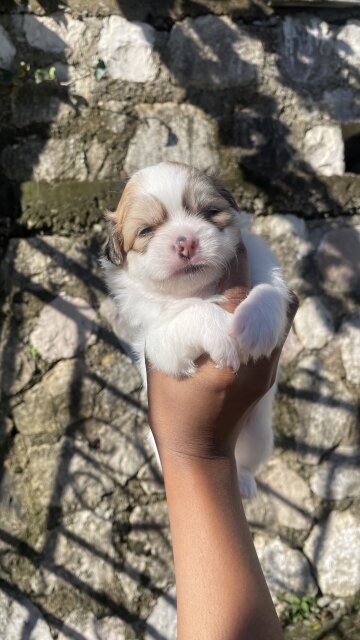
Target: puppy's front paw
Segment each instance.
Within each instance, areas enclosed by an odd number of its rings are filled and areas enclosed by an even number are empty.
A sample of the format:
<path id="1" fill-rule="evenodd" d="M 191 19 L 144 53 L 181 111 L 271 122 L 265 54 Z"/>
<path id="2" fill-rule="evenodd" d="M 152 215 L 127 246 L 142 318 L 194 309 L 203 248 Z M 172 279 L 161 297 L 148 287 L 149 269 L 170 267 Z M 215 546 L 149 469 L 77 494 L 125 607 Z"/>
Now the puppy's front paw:
<path id="1" fill-rule="evenodd" d="M 283 333 L 285 321 L 284 314 L 279 310 L 275 310 L 260 304 L 258 300 L 251 300 L 251 295 L 235 311 L 231 333 L 237 339 L 240 349 L 240 356 L 241 362 L 247 362 L 251 357 L 254 361 L 263 356 L 269 356 L 278 343 Z"/>
<path id="2" fill-rule="evenodd" d="M 167 374 L 177 377 L 185 377 L 193 375 L 196 370 L 196 366 L 194 362 L 186 353 L 182 353 L 180 346 L 169 342 L 159 341 L 158 336 L 153 336 L 149 335 L 146 341 L 146 356 L 152 366 L 157 369 L 162 371 Z"/>
<path id="3" fill-rule="evenodd" d="M 208 335 L 204 342 L 204 349 L 209 355 L 212 361 L 215 363 L 217 367 L 222 368 L 228 367 L 232 369 L 236 372 L 239 368 L 240 364 L 239 350 L 237 342 L 234 338 L 223 331 L 217 331 L 212 336 Z"/>

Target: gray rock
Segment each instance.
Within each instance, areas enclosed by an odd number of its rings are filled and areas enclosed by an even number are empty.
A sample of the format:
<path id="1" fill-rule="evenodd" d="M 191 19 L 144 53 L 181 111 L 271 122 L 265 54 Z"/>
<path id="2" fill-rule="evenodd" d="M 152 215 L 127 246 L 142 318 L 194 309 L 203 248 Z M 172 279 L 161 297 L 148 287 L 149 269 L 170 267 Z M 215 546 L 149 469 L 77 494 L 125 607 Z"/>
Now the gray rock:
<path id="1" fill-rule="evenodd" d="M 231 21 L 228 17 L 208 15 L 192 19 L 188 18 L 174 26 L 171 32 L 168 45 L 169 49 L 169 67 L 174 77 L 182 84 L 194 86 L 201 88 L 224 88 L 248 85 L 256 81 L 258 72 L 258 67 L 262 67 L 264 60 L 264 50 L 260 39 L 251 38 L 247 30 Z"/>
<path id="2" fill-rule="evenodd" d="M 88 372 L 82 363 L 72 360 L 60 362 L 45 375 L 40 382 L 26 392 L 21 403 L 13 408 L 13 417 L 17 430 L 24 436 L 28 437 L 34 443 L 54 442 L 59 436 L 63 434 L 70 425 L 92 415 L 95 395 L 99 390 L 99 386 L 89 378 Z"/>
<path id="3" fill-rule="evenodd" d="M 281 363 L 285 365 L 289 365 L 299 354 L 303 348 L 295 333 L 292 328 L 291 329 L 287 337 L 281 353 Z"/>
<path id="4" fill-rule="evenodd" d="M 130 531 L 127 538 L 129 548 L 139 556 L 147 559 L 146 572 L 153 588 L 164 590 L 168 587 L 169 583 L 173 582 L 173 560 L 168 518 L 167 507 L 165 500 L 144 506 L 136 506 L 130 516 Z"/>
<path id="5" fill-rule="evenodd" d="M 105 360 L 104 377 L 108 386 L 112 386 L 115 394 L 115 388 L 118 390 L 119 394 L 123 394 L 125 398 L 134 391 L 139 389 L 142 384 L 142 380 L 138 368 L 128 356 L 119 351 L 112 351 Z"/>
<path id="6" fill-rule="evenodd" d="M 344 155 L 344 147 L 342 133 L 340 126 L 329 124 L 327 125 L 316 125 L 307 130 L 303 142 L 303 147 L 304 159 L 316 173 L 327 176 L 338 175 L 343 175 L 345 170 Z"/>
<path id="7" fill-rule="evenodd" d="M 322 103 L 323 108 L 329 111 L 330 115 L 337 121 L 344 123 L 349 123 L 359 118 L 360 112 L 360 107 L 357 103 L 356 94 L 353 89 L 346 87 L 341 87 L 333 90 L 325 91 L 323 96 Z"/>
<path id="8" fill-rule="evenodd" d="M 136 613 L 139 607 L 139 603 L 145 598 L 152 598 L 151 592 L 144 586 L 144 581 L 149 582 L 149 575 L 148 568 L 153 562 L 144 556 L 140 556 L 130 551 L 126 548 L 122 569 L 121 582 L 121 586 L 124 604 L 129 611 Z"/>
<path id="9" fill-rule="evenodd" d="M 61 124 L 65 124 L 69 119 L 74 111 L 71 106 L 60 100 L 57 96 L 49 95 L 49 88 L 47 84 L 41 85 L 26 85 L 26 94 L 24 86 L 14 90 L 11 95 L 12 105 L 13 121 L 17 127 L 26 127 L 34 123 L 51 122 Z"/>
<path id="10" fill-rule="evenodd" d="M 301 360 L 291 381 L 291 386 L 289 390 L 295 397 L 295 408 L 297 416 L 296 431 L 297 446 L 302 457 L 310 464 L 317 464 L 325 452 L 335 447 L 341 442 L 345 443 L 357 433 L 356 401 L 346 388 L 340 381 L 334 382 L 323 367 L 317 358 L 309 356 Z"/>
<path id="11" fill-rule="evenodd" d="M 274 457 L 257 477 L 258 493 L 254 499 L 244 502 L 246 516 L 250 523 L 261 527 L 265 525 L 269 527 L 283 526 L 299 530 L 310 530 L 313 518 L 314 506 L 310 490 L 306 482 L 284 462 L 278 457 Z"/>
<path id="12" fill-rule="evenodd" d="M 138 169 L 164 160 L 184 162 L 203 170 L 211 168 L 216 168 L 218 163 L 216 126 L 211 119 L 204 115 L 203 111 L 189 104 L 178 105 L 171 103 L 157 105 L 139 105 L 138 113 L 141 120 L 134 137 L 130 144 L 125 162 L 125 169 L 129 175 Z"/>
<path id="13" fill-rule="evenodd" d="M 130 328 L 122 322 L 116 305 L 113 299 L 108 296 L 101 302 L 99 309 L 99 314 L 107 323 L 118 338 L 122 348 L 132 361 L 134 360 L 134 354 L 131 346 L 133 338 Z"/>
<path id="14" fill-rule="evenodd" d="M 5 29 L 0 25 L 0 69 L 10 70 L 14 59 L 16 54 L 16 49 L 11 40 L 9 35 Z"/>
<path id="15" fill-rule="evenodd" d="M 150 615 L 147 620 L 147 630 L 144 635 L 145 640 L 162 640 L 164 637 L 167 640 L 176 640 L 177 636 L 177 621 L 176 598 L 176 590 L 174 586 L 170 591 L 165 594 L 158 599 Z"/>
<path id="16" fill-rule="evenodd" d="M 82 59 L 86 42 L 86 26 L 85 21 L 75 20 L 68 15 L 63 13 L 55 13 L 50 16 L 39 17 L 31 14 L 25 14 L 24 19 L 24 31 L 26 40 L 30 46 L 54 54 L 64 54 L 69 61 L 79 61 Z"/>
<path id="17" fill-rule="evenodd" d="M 355 386 L 360 386 L 360 360 L 359 356 L 360 352 L 360 320 L 358 317 L 354 317 L 343 324 L 339 335 L 341 350 L 342 361 L 344 366 L 347 380 Z"/>
<path id="18" fill-rule="evenodd" d="M 164 495 L 164 485 L 161 471 L 157 462 L 154 458 L 153 460 L 146 464 L 139 472 L 137 476 L 145 493 L 148 495 Z"/>
<path id="19" fill-rule="evenodd" d="M 341 512 L 334 511 L 329 516 L 327 520 L 315 526 L 305 544 L 304 550 L 315 568 L 320 589 L 325 594 L 343 597 L 353 596 L 360 588 L 360 548 L 358 543 L 360 535 L 360 524 L 358 518 L 349 511 Z"/>
<path id="20" fill-rule="evenodd" d="M 306 299 L 301 305 L 295 317 L 294 323 L 296 334 L 305 348 L 310 349 L 321 349 L 334 336 L 334 329 L 331 315 L 324 305 L 319 297 L 314 296 Z"/>
<path id="21" fill-rule="evenodd" d="M 4 147 L 0 157 L 0 163 L 6 175 L 20 181 L 32 179 L 38 181 L 51 182 L 57 180 L 72 180 L 85 181 L 88 175 L 88 170 L 86 165 L 84 143 L 78 136 L 70 136 L 66 139 L 60 139 L 50 138 L 45 142 L 38 140 L 27 140 Z"/>
<path id="22" fill-rule="evenodd" d="M 114 79 L 140 83 L 153 81 L 156 77 L 159 67 L 159 60 L 154 48 L 156 31 L 149 24 L 138 22 L 130 22 L 120 16 L 114 15 L 104 19 L 98 46 L 98 54 L 106 65 L 109 76 Z"/>
<path id="23" fill-rule="evenodd" d="M 334 500 L 340 500 L 350 497 L 360 497 L 360 452 L 358 448 L 352 447 L 338 447 L 326 461 L 321 464 L 313 474 L 310 481 L 310 485 L 313 492 L 322 498 Z"/>
<path id="24" fill-rule="evenodd" d="M 40 610 L 28 599 L 15 593 L 10 593 L 0 592 L 0 637 L 4 640 L 19 640 L 23 638 L 27 640 L 52 640 L 52 636 L 49 628 Z"/>
<path id="25" fill-rule="evenodd" d="M 74 633 L 80 634 L 83 640 L 130 640 L 135 637 L 134 633 L 129 625 L 119 618 L 114 616 L 109 616 L 99 619 L 91 612 L 78 609 L 73 611 L 64 621 L 63 630 L 58 636 L 58 640 L 68 640 L 69 636 L 69 630 Z"/>
<path id="26" fill-rule="evenodd" d="M 305 594 L 315 594 L 317 590 L 317 586 L 311 574 L 310 566 L 306 558 L 300 551 L 293 549 L 280 540 L 280 538 L 271 539 L 262 535 L 256 535 L 254 541 L 255 547 L 272 597 L 286 592 L 295 594 L 301 596 Z"/>
<path id="27" fill-rule="evenodd" d="M 76 581 L 85 585 L 89 591 L 100 595 L 103 600 L 109 599 L 113 603 L 121 603 L 121 588 L 122 564 L 116 552 L 112 542 L 112 521 L 98 515 L 90 511 L 85 510 L 65 517 L 60 527 L 53 528 L 38 539 L 36 547 L 42 550 L 44 561 L 39 571 L 32 578 L 32 587 L 35 592 L 41 592 L 49 595 L 60 588 L 64 575 L 67 589 L 76 591 L 68 576 L 76 577 Z M 56 571 L 51 570 L 55 565 Z"/>
<path id="28" fill-rule="evenodd" d="M 254 232 L 264 236 L 277 256 L 287 282 L 297 290 L 298 286 L 292 284 L 293 280 L 297 281 L 302 275 L 302 265 L 312 248 L 311 244 L 309 241 L 307 228 L 305 222 L 297 216 L 290 214 L 274 214 L 270 216 L 262 216 L 256 217 L 253 226 Z"/>
<path id="29" fill-rule="evenodd" d="M 6 291 L 9 291 L 12 285 L 30 291 L 46 290 L 54 295 L 63 291 L 69 295 L 87 298 L 91 292 L 92 297 L 101 294 L 105 294 L 105 285 L 101 278 L 97 257 L 88 250 L 83 238 L 73 236 L 69 238 L 56 235 L 50 236 L 43 235 L 22 239 L 12 239 L 9 244 L 8 251 L 3 262 L 1 275 Z"/>
<path id="30" fill-rule="evenodd" d="M 334 36 L 328 23 L 313 15 L 305 15 L 301 16 L 287 16 L 283 22 L 282 38 L 280 42 L 280 61 L 282 72 L 293 82 L 306 87 L 322 86 L 327 87 L 336 74 L 341 62 L 338 57 L 334 43 Z"/>
<path id="31" fill-rule="evenodd" d="M 305 221 L 301 218 L 292 214 L 274 214 L 270 216 L 260 216 L 255 218 L 253 227 L 255 232 L 266 234 L 270 239 L 277 239 L 284 236 L 291 237 L 296 237 L 306 241 L 308 240 L 308 234 Z"/>
<path id="32" fill-rule="evenodd" d="M 28 347 L 24 345 L 19 341 L 14 339 L 4 339 L 0 345 L 0 361 L 7 364 L 4 368 L 1 378 L 1 387 L 4 394 L 10 396 L 16 394 L 26 386 L 30 382 L 35 371 L 35 361 Z"/>
<path id="33" fill-rule="evenodd" d="M 336 42 L 337 53 L 342 60 L 346 61 L 347 64 L 357 66 L 360 64 L 360 20 L 350 20 L 346 22 L 345 26 L 340 27 L 337 33 Z"/>
<path id="34" fill-rule="evenodd" d="M 317 254 L 317 261 L 320 272 L 325 285 L 331 290 L 340 291 L 344 295 L 356 291 L 360 291 L 360 268 L 359 263 L 360 241 L 360 228 L 355 226 L 354 228 L 341 228 L 332 230 L 325 234 L 319 246 Z"/>
<path id="35" fill-rule="evenodd" d="M 120 101 L 112 100 L 107 100 L 102 106 L 101 112 L 105 122 L 108 129 L 114 133 L 119 134 L 123 133 L 128 123 L 128 117 L 123 113 L 124 109 L 124 103 Z"/>
<path id="36" fill-rule="evenodd" d="M 30 336 L 30 344 L 38 350 L 43 359 L 51 363 L 61 359 L 72 358 L 96 341 L 96 313 L 84 299 L 77 297 L 76 298 L 61 294 L 54 299 L 50 304 L 44 307 L 40 313 L 36 326 Z"/>

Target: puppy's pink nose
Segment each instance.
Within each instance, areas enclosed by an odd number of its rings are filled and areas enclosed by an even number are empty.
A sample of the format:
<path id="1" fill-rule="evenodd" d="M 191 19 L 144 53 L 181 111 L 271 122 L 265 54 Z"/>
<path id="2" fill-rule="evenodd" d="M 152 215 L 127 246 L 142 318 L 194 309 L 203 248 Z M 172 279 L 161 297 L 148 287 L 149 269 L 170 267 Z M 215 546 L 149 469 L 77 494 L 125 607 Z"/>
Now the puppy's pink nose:
<path id="1" fill-rule="evenodd" d="M 192 237 L 179 236 L 176 240 L 174 245 L 176 250 L 181 257 L 189 259 L 194 255 L 198 246 L 198 241 L 196 238 Z"/>

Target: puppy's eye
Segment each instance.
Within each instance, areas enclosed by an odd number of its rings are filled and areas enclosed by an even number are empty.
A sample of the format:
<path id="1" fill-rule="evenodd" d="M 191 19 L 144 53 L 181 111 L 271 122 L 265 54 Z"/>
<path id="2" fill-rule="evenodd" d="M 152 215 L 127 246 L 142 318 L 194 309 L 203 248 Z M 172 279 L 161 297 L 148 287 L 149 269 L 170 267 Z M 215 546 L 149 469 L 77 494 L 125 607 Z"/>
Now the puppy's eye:
<path id="1" fill-rule="evenodd" d="M 202 211 L 202 215 L 207 219 L 209 219 L 219 214 L 220 212 L 219 210 L 215 209 L 206 209 Z"/>
<path id="2" fill-rule="evenodd" d="M 150 234 L 154 231 L 154 227 L 143 227 L 138 230 L 137 235 L 142 237 L 146 236 Z"/>

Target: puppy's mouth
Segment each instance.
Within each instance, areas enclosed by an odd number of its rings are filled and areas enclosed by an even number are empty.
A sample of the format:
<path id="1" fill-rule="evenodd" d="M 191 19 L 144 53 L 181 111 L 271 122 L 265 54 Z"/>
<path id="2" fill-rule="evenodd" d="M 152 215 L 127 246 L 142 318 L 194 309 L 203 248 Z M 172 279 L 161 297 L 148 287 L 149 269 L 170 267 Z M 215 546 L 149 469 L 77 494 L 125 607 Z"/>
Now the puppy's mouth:
<path id="1" fill-rule="evenodd" d="M 196 274 L 204 271 L 204 270 L 209 266 L 204 263 L 200 263 L 196 264 L 190 264 L 181 269 L 176 270 L 172 275 L 175 276 L 183 275 Z"/>

